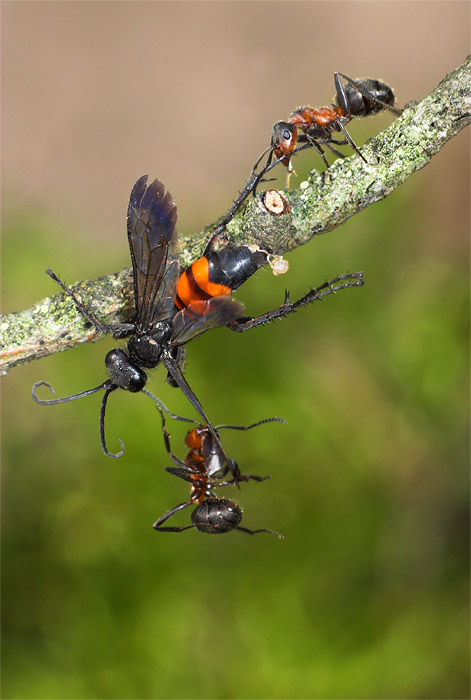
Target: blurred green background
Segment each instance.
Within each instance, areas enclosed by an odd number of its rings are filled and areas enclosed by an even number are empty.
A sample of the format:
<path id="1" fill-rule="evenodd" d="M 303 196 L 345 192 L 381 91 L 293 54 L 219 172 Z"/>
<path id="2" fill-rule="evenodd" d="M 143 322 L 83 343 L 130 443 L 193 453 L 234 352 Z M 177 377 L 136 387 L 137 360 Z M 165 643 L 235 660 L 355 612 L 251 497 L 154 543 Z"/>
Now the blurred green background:
<path id="1" fill-rule="evenodd" d="M 285 533 L 284 542 L 264 533 L 252 538 L 235 531 L 219 539 L 193 531 L 159 535 L 150 526 L 166 510 L 187 497 L 187 484 L 168 474 L 158 415 L 146 397 L 119 392 L 110 397 L 106 430 L 111 450 L 122 437 L 127 453 L 115 462 L 100 454 L 97 395 L 63 406 L 40 408 L 29 398 L 32 383 L 47 379 L 61 396 L 95 386 L 105 379 L 103 360 L 112 338 L 19 368 L 3 378 L 3 697 L 14 698 L 469 698 L 468 243 L 469 135 L 464 132 L 392 196 L 289 256 L 291 272 L 277 279 L 263 269 L 237 293 L 251 315 L 277 306 L 287 285 L 295 299 L 317 283 L 345 271 L 365 270 L 366 285 L 317 303 L 282 322 L 240 336 L 220 328 L 189 345 L 186 377 L 215 422 L 247 423 L 276 414 L 288 420 L 288 425 L 266 425 L 245 434 L 226 432 L 223 444 L 245 472 L 273 475 L 270 481 L 223 492 L 242 504 L 246 528 L 268 527 Z M 3 312 L 18 310 L 57 290 L 42 272 L 49 265 L 69 283 L 116 270 L 129 263 L 124 216 L 132 183 L 145 171 L 163 180 L 179 206 L 179 231 L 189 234 L 223 214 L 267 141 L 272 123 L 300 104 L 327 105 L 333 92 L 333 71 L 382 78 L 395 88 L 399 104 L 422 97 L 463 60 L 469 43 L 469 6 L 465 3 L 92 3 L 3 4 Z M 164 371 L 157 369 L 149 385 L 177 414 L 192 415 L 187 400 L 163 381 Z M 390 122 L 391 114 L 351 123 L 350 133 L 359 145 Z M 298 182 L 320 163 L 311 152 L 297 162 Z M 185 426 L 171 424 L 172 445 L 182 457 Z"/>

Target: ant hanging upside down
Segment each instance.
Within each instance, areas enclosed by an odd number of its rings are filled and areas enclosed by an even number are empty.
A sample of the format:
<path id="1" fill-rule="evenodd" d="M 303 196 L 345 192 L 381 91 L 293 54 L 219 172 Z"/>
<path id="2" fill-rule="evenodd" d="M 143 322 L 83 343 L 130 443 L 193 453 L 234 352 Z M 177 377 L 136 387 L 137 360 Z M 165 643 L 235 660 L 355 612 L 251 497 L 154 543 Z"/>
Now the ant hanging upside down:
<path id="1" fill-rule="evenodd" d="M 170 509 L 153 524 L 154 530 L 162 532 L 180 532 L 194 528 L 208 534 L 221 534 L 236 529 L 251 535 L 266 531 L 283 540 L 283 535 L 266 528 L 252 530 L 239 526 L 242 519 L 242 510 L 238 504 L 230 499 L 217 497 L 213 489 L 250 480 L 260 482 L 265 481 L 269 476 L 263 477 L 238 473 L 237 479 L 225 479 L 228 473 L 226 458 L 208 427 L 199 425 L 188 432 L 185 438 L 185 444 L 190 450 L 183 462 L 173 452 L 170 445 L 170 437 L 165 424 L 164 410 L 174 419 L 196 423 L 196 421 L 171 414 L 159 400 L 158 407 L 161 414 L 164 443 L 169 456 L 177 466 L 165 468 L 168 472 L 190 483 L 191 493 L 189 500 L 183 502 Z M 191 515 L 191 524 L 183 527 L 163 525 L 169 518 L 185 508 L 197 504 Z M 283 418 L 267 418 L 248 426 L 221 425 L 215 426 L 215 430 L 228 429 L 245 431 L 266 423 L 273 422 L 287 423 Z"/>
<path id="2" fill-rule="evenodd" d="M 399 115 L 403 111 L 394 107 L 395 98 L 392 89 L 381 81 L 369 78 L 354 80 L 342 73 L 336 72 L 334 78 L 336 93 L 331 107 L 325 107 L 317 109 L 307 106 L 301 107 L 292 112 L 288 120 L 275 123 L 272 129 L 270 145 L 262 154 L 254 166 L 255 171 L 266 153 L 269 153 L 267 161 L 260 175 L 260 180 L 272 164 L 274 156 L 287 167 L 287 186 L 289 186 L 289 177 L 293 170 L 291 160 L 293 154 L 310 147 L 314 147 L 322 158 L 328 170 L 329 166 L 323 147 L 327 147 L 338 157 L 346 157 L 335 147 L 349 145 L 366 164 L 366 160 L 350 136 L 345 126 L 353 117 L 361 117 L 373 115 L 387 109 Z M 336 132 L 341 132 L 345 137 L 341 140 L 337 140 L 331 135 Z M 297 129 L 303 132 L 300 136 Z M 346 83 L 342 84 L 341 77 Z"/>

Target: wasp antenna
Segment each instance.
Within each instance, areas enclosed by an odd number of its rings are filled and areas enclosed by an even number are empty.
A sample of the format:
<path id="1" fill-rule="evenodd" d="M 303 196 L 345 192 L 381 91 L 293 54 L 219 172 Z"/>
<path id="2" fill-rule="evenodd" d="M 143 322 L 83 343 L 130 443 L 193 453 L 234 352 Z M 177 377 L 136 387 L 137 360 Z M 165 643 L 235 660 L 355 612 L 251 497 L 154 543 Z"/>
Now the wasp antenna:
<path id="1" fill-rule="evenodd" d="M 55 391 L 50 383 L 41 380 L 37 382 L 33 385 L 31 395 L 34 400 L 39 404 L 47 404 L 51 403 L 49 402 L 55 400 L 44 400 L 38 399 L 36 395 L 36 391 L 39 386 L 46 386 L 50 391 L 52 395 L 55 395 Z"/>
<path id="2" fill-rule="evenodd" d="M 111 458 L 118 458 L 123 455 L 125 450 L 124 444 L 119 438 L 119 443 L 121 448 L 118 453 L 112 453 L 108 451 L 105 438 L 104 425 L 106 408 L 108 397 L 110 393 L 118 388 L 118 386 L 114 384 L 109 384 L 105 391 L 102 401 L 101 405 L 100 414 L 100 424 L 99 428 L 100 436 L 100 440 L 102 449 L 105 455 Z"/>
<path id="3" fill-rule="evenodd" d="M 38 386 L 45 386 L 50 389 L 51 393 L 55 396 L 55 392 L 52 386 L 48 382 L 42 381 L 37 382 L 33 385 L 32 392 L 32 397 L 35 402 L 40 405 L 54 405 L 69 402 L 92 394 L 106 388 L 109 384 L 109 380 L 107 380 L 97 387 L 75 394 L 69 396 L 56 399 L 44 400 L 37 397 L 36 393 Z"/>

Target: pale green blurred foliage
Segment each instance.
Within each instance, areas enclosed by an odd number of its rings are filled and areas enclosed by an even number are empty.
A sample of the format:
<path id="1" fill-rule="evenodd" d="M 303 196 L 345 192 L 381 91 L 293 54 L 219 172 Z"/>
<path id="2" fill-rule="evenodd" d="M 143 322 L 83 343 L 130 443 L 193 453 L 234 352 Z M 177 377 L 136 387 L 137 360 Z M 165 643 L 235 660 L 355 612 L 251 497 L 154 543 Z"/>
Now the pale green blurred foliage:
<path id="1" fill-rule="evenodd" d="M 467 680 L 468 473 L 467 468 L 467 268 L 459 256 L 437 256 L 434 245 L 410 247 L 406 260 L 399 259 L 411 233 L 398 226 L 408 210 L 414 218 L 420 211 L 424 240 L 433 224 L 418 193 L 398 193 L 365 221 L 353 220 L 337 232 L 291 254 L 291 273 L 281 283 L 264 270 L 242 287 L 238 295 L 253 313 L 276 305 L 286 283 L 295 295 L 334 273 L 364 268 L 367 283 L 363 289 L 343 292 L 284 321 L 241 336 L 220 328 L 189 345 L 187 376 L 214 420 L 243 423 L 276 414 L 288 419 L 288 426 L 267 425 L 243 435 L 225 433 L 225 445 L 244 471 L 273 475 L 267 483 L 245 485 L 235 496 L 243 506 L 246 527 L 273 527 L 287 535 L 283 543 L 265 534 L 250 538 L 236 532 L 217 538 L 191 531 L 177 535 L 154 533 L 150 524 L 171 506 L 187 498 L 187 484 L 163 472 L 168 459 L 162 445 L 159 416 L 146 397 L 119 392 L 110 398 L 107 432 L 111 449 L 123 438 L 127 455 L 115 462 L 101 455 L 98 438 L 98 397 L 52 408 L 35 407 L 28 395 L 33 380 L 48 379 L 60 396 L 99 383 L 104 376 L 103 357 L 111 339 L 13 371 L 4 381 L 4 533 L 3 558 L 5 697 L 444 697 L 464 697 Z M 150 386 L 178 413 L 192 413 L 183 395 L 165 385 L 161 369 L 155 372 Z M 4 239 L 9 259 L 21 255 L 35 286 L 35 256 L 21 249 L 21 221 Z M 171 424 L 174 449 L 183 457 L 183 426 Z M 47 246 L 56 240 L 37 225 L 38 245 Z"/>

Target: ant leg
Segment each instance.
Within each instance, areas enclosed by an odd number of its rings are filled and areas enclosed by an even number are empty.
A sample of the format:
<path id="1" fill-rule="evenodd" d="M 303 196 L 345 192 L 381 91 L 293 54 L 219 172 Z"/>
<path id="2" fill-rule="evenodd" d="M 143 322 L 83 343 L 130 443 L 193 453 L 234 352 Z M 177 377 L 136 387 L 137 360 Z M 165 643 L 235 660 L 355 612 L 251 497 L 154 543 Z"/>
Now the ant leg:
<path id="1" fill-rule="evenodd" d="M 201 472 L 197 471 L 190 467 L 180 460 L 177 462 L 182 466 L 176 467 L 166 467 L 165 470 L 171 474 L 176 476 L 194 485 L 195 481 L 192 477 L 194 476 L 201 477 Z M 198 490 L 198 493 L 193 492 L 193 500 L 197 500 L 201 494 Z"/>
<path id="2" fill-rule="evenodd" d="M 257 534 L 262 532 L 266 532 L 274 535 L 280 539 L 284 539 L 284 535 L 270 529 L 264 528 L 263 529 L 251 530 L 244 527 L 238 526 L 235 529 L 251 535 Z"/>
<path id="3" fill-rule="evenodd" d="M 148 396 L 156 403 L 158 408 L 160 407 L 169 417 L 175 420 L 186 422 L 198 425 L 201 423 L 195 419 L 192 419 L 185 417 L 180 416 L 171 412 L 163 402 L 157 397 L 148 390 L 144 388 L 140 391 Z"/>
<path id="4" fill-rule="evenodd" d="M 338 157 L 342 159 L 346 157 L 345 154 L 342 153 L 332 146 L 331 143 L 327 142 L 326 141 L 325 146 Z M 343 140 L 342 142 L 332 141 L 332 142 L 337 144 L 340 143 L 340 145 L 347 145 L 347 141 Z"/>
<path id="5" fill-rule="evenodd" d="M 291 175 L 293 175 L 297 178 L 297 174 L 292 165 L 291 156 L 287 167 L 286 182 L 286 190 L 288 190 L 290 185 L 290 181 Z"/>
<path id="6" fill-rule="evenodd" d="M 173 515 L 183 509 L 193 504 L 193 500 L 191 498 L 190 500 L 180 504 L 176 506 L 168 511 L 155 522 L 152 526 L 156 531 L 165 532 L 181 532 L 188 529 L 194 528 L 196 526 L 192 525 L 183 527 L 162 527 L 162 524 L 166 521 Z"/>
<path id="7" fill-rule="evenodd" d="M 243 332 L 257 326 L 286 316 L 299 308 L 345 288 L 363 286 L 364 282 L 363 277 L 363 272 L 357 273 L 350 273 L 339 276 L 310 291 L 305 295 L 294 303 L 290 303 L 289 298 L 289 293 L 285 292 L 285 301 L 280 307 L 254 318 L 242 318 L 227 324 L 228 328 L 236 332 Z"/>
<path id="8" fill-rule="evenodd" d="M 105 455 L 112 458 L 118 458 L 123 455 L 125 450 L 123 442 L 119 438 L 119 442 L 121 449 L 118 453 L 110 453 L 107 448 L 106 443 L 104 429 L 104 424 L 107 401 L 108 397 L 110 393 L 119 387 L 111 382 L 106 389 L 103 397 L 100 412 L 100 422 L 99 427 L 101 447 Z"/>
<path id="9" fill-rule="evenodd" d="M 348 145 L 348 143 L 347 139 L 343 139 L 340 141 L 333 138 L 330 138 L 327 142 L 326 140 L 326 145 L 334 143 L 333 144 L 339 145 L 341 146 Z"/>
<path id="10" fill-rule="evenodd" d="M 347 130 L 341 120 L 341 117 L 335 121 L 339 128 L 345 136 L 348 143 L 351 147 L 362 159 L 366 164 L 369 164 L 365 157 L 363 155 L 358 148 L 350 136 Z"/>
<path id="11" fill-rule="evenodd" d="M 224 424 L 219 425 L 214 427 L 218 430 L 223 428 L 225 429 L 229 429 L 246 431 L 263 424 L 271 422 L 279 422 L 284 424 L 288 424 L 286 420 L 278 417 L 271 417 L 264 419 L 260 420 L 248 426 L 240 426 Z"/>
<path id="12" fill-rule="evenodd" d="M 248 482 L 249 480 L 253 480 L 257 482 L 262 482 L 266 480 L 271 478 L 271 475 L 267 475 L 263 477 L 258 476 L 254 475 L 240 474 L 237 480 L 237 482 L 233 479 L 222 481 L 217 482 L 212 484 L 212 488 L 220 487 L 229 485 L 233 485 L 240 481 Z"/>
<path id="13" fill-rule="evenodd" d="M 265 175 L 278 164 L 284 160 L 285 156 L 278 158 L 273 161 L 274 152 L 274 148 L 271 146 L 264 151 L 257 161 L 253 167 L 252 172 L 254 174 L 256 169 L 264 155 L 268 150 L 269 154 L 266 163 L 258 175 L 256 175 L 256 180 L 253 187 L 252 192 L 252 196 L 254 199 L 258 191 L 256 191 L 259 184 L 262 182 L 271 181 L 263 179 Z"/>
<path id="14" fill-rule="evenodd" d="M 354 81 L 353 81 L 342 74 L 335 71 L 334 76 L 334 85 L 335 85 L 337 101 L 338 105 L 345 115 L 349 113 L 348 102 L 344 87 L 341 81 L 339 76 L 346 78 L 354 87 L 358 87 L 357 86 Z"/>
<path id="15" fill-rule="evenodd" d="M 321 157 L 322 158 L 327 170 L 330 168 L 329 164 L 327 160 L 323 149 L 319 142 L 315 138 L 311 137 L 307 131 L 306 135 L 308 143 L 315 148 Z"/>
<path id="16" fill-rule="evenodd" d="M 266 149 L 253 168 L 247 181 L 229 210 L 218 225 L 204 249 L 203 256 L 212 250 L 215 243 L 228 224 L 233 218 L 246 199 L 251 193 L 255 196 L 257 186 L 267 171 L 267 169 L 270 165 L 273 152 L 270 147 L 270 153 L 266 164 L 259 173 L 255 172 L 256 168 L 268 149 Z"/>
<path id="17" fill-rule="evenodd" d="M 263 151 L 254 165 L 252 169 L 252 173 L 254 173 L 263 158 L 267 152 L 270 152 L 267 161 L 266 166 L 270 165 L 271 159 L 273 156 L 274 151 L 272 146 L 270 145 Z"/>
<path id="18" fill-rule="evenodd" d="M 57 399 L 46 400 L 42 400 L 37 397 L 36 391 L 39 386 L 44 386 L 48 387 L 53 395 L 55 394 L 53 387 L 47 382 L 43 381 L 39 381 L 34 384 L 32 390 L 32 397 L 35 402 L 40 405 L 53 405 L 67 402 L 87 396 L 106 388 L 110 384 L 108 379 L 104 383 L 94 388 L 80 393 Z"/>
<path id="19" fill-rule="evenodd" d="M 164 443 L 166 449 L 169 455 L 174 463 L 183 467 L 187 468 L 185 463 L 176 456 L 171 449 L 170 440 L 170 435 L 166 428 L 166 424 L 164 414 L 159 404 L 158 403 L 157 407 L 160 413 L 162 422 L 162 428 Z"/>

